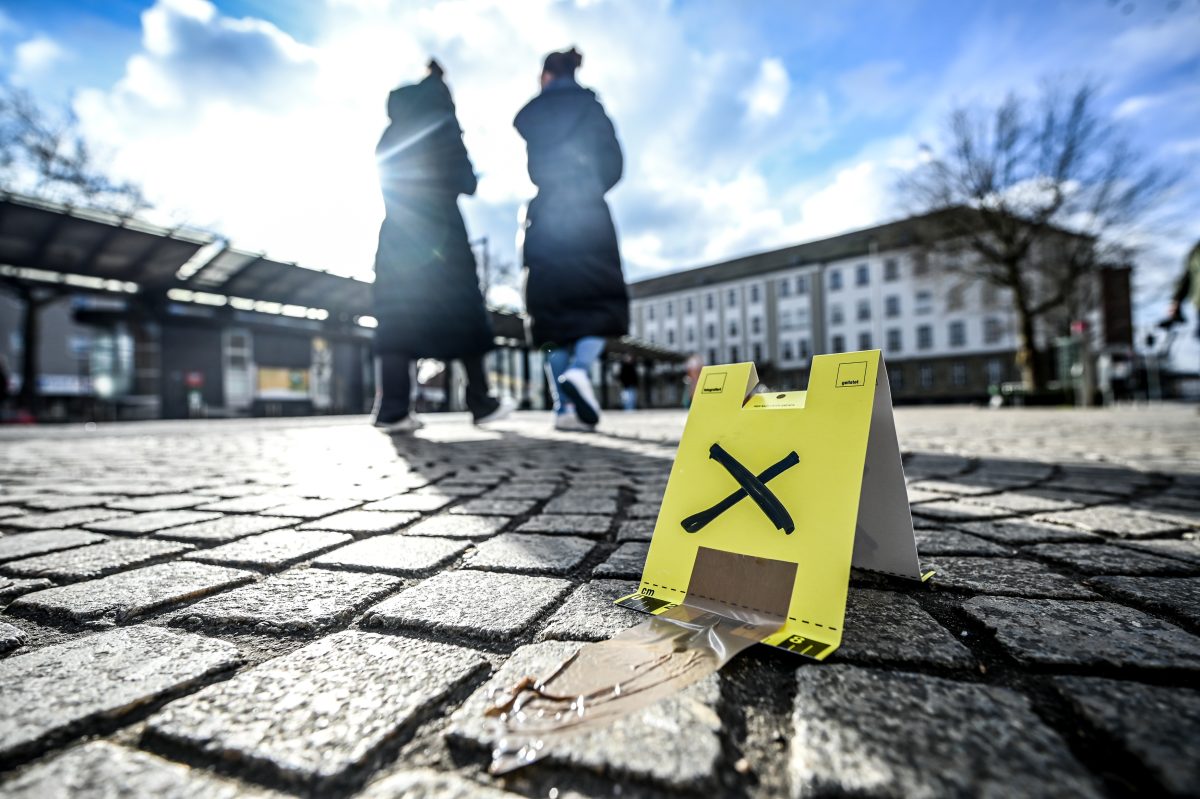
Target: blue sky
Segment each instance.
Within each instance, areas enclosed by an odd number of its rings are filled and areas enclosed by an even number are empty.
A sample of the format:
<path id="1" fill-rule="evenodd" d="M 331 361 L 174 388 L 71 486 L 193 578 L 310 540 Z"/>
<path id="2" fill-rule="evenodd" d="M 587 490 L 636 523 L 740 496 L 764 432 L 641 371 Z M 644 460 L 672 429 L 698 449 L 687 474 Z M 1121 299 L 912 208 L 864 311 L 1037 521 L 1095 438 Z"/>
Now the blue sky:
<path id="1" fill-rule="evenodd" d="M 1102 108 L 1148 156 L 1180 172 L 1184 180 L 1169 201 L 1172 219 L 1151 231 L 1139 261 L 1138 306 L 1143 322 L 1160 313 L 1172 274 L 1200 232 L 1200 181 L 1193 166 L 1200 156 L 1200 0 L 1077 0 L 1073 2 L 709 2 L 637 0 L 392 2 L 388 0 L 222 0 L 5 1 L 0 3 L 0 74 L 51 102 L 70 102 L 116 173 L 143 182 L 162 217 L 217 229 L 244 247 L 344 273 L 368 273 L 381 212 L 372 159 L 388 89 L 419 77 L 429 53 L 442 59 L 481 184 L 479 194 L 462 202 L 473 236 L 487 235 L 498 258 L 512 261 L 517 207 L 532 194 L 511 117 L 535 90 L 540 57 L 574 43 L 586 56 L 579 80 L 596 89 L 615 121 L 627 154 L 627 178 L 610 194 L 631 278 L 839 232 L 903 215 L 895 179 L 915 164 L 920 143 L 937 144 L 939 126 L 955 103 L 994 103 L 1010 90 L 1033 95 L 1045 79 L 1099 81 Z"/>

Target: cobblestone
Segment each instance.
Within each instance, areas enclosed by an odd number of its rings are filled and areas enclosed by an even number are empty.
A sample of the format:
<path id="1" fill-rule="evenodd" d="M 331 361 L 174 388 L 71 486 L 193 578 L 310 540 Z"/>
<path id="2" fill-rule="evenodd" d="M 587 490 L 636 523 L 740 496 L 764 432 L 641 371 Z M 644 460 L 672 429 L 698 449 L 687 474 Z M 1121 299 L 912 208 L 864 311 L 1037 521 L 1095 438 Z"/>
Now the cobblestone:
<path id="1" fill-rule="evenodd" d="M 1027 699 L 1011 691 L 921 675 L 883 672 L 837 665 L 799 670 L 789 758 L 793 797 L 825 795 L 941 796 L 1100 797 L 1099 787 L 1070 753 L 1063 740 L 1034 714 Z M 1053 782 L 1043 779 L 1045 774 L 1055 774 Z M 960 719 L 972 719 L 969 725 L 960 724 Z"/>
<path id="2" fill-rule="evenodd" d="M 166 511 L 190 508 L 210 501 L 211 497 L 206 494 L 165 494 L 115 499 L 107 502 L 107 507 L 119 510 L 139 512 L 152 511 Z"/>
<path id="3" fill-rule="evenodd" d="M 503 517 L 456 515 L 445 514 L 427 518 L 404 530 L 404 535 L 481 540 L 492 537 L 508 526 L 510 520 Z"/>
<path id="4" fill-rule="evenodd" d="M 0 539 L 0 562 L 20 559 L 43 554 L 80 547 L 108 540 L 107 536 L 82 530 L 71 529 L 31 532 Z"/>
<path id="5" fill-rule="evenodd" d="M 350 534 L 310 530 L 277 530 L 243 538 L 211 549 L 198 551 L 187 555 L 188 559 L 222 565 L 249 567 L 264 570 L 277 570 L 320 554 L 339 545 L 354 540 Z"/>
<path id="6" fill-rule="evenodd" d="M 1116 544 L 1124 547 L 1166 557 L 1170 557 L 1196 564 L 1200 564 L 1200 536 L 1193 538 L 1187 538 L 1172 540 L 1148 540 L 1140 541 L 1136 540 L 1120 541 Z"/>
<path id="7" fill-rule="evenodd" d="M 1091 724 L 1098 728 L 1141 762 L 1168 791 L 1179 796 L 1194 796 L 1200 793 L 1200 759 L 1195 756 L 1195 733 L 1200 727 L 1200 691 L 1156 687 L 1096 678 L 1063 677 L 1056 680 L 1059 689 Z"/>
<path id="8" fill-rule="evenodd" d="M 949 668 L 969 668 L 975 665 L 975 658 L 948 630 L 940 625 L 911 598 L 894 592 L 858 588 L 849 592 L 842 642 L 837 652 L 838 658 L 855 662 L 878 663 L 904 663 Z"/>
<path id="9" fill-rule="evenodd" d="M 1148 574 L 1175 575 L 1196 573 L 1200 568 L 1177 560 L 1150 554 L 1133 552 L 1128 549 L 1114 546 L 1083 544 L 1045 544 L 1027 548 L 1024 552 L 1054 563 L 1065 565 L 1088 574 L 1144 575 Z"/>
<path id="10" fill-rule="evenodd" d="M 92 522 L 85 525 L 86 529 L 103 532 L 133 535 L 142 535 L 174 527 L 217 519 L 221 515 L 217 513 L 188 510 L 174 510 L 149 512 Z"/>
<path id="11" fill-rule="evenodd" d="M 231 627 L 249 627 L 258 632 L 306 633 L 330 628 L 348 622 L 353 615 L 398 589 L 403 583 L 397 578 L 383 575 L 309 569 L 295 570 L 200 600 L 172 618 L 172 623 L 188 626 Z"/>
<path id="12" fill-rule="evenodd" d="M 610 526 L 610 518 L 605 516 L 592 515 L 560 514 L 546 514 L 533 517 L 519 526 L 516 531 L 522 533 L 540 533 L 591 536 L 597 536 L 606 533 Z"/>
<path id="13" fill-rule="evenodd" d="M 1200 577 L 1182 578 L 1138 577 L 1110 577 L 1095 578 L 1087 582 L 1102 592 L 1143 608 L 1183 619 L 1200 628 Z"/>
<path id="14" fill-rule="evenodd" d="M 191 544 L 153 540 L 111 540 L 98 544 L 9 562 L 0 567 L 2 571 L 18 577 L 35 578 L 43 577 L 66 582 L 93 579 L 131 568 L 171 558 L 192 550 Z"/>
<path id="15" fill-rule="evenodd" d="M 239 650 L 227 643 L 186 633 L 145 626 L 104 632 L 0 660 L 0 684 L 6 688 L 4 702 L 0 703 L 0 759 L 28 756 L 54 739 L 63 739 L 83 730 L 85 724 L 102 718 L 117 719 L 165 695 L 193 686 L 214 674 L 232 668 L 240 662 Z"/>
<path id="16" fill-rule="evenodd" d="M 1019 545 L 1043 543 L 1074 542 L 1100 542 L 1104 540 L 1101 536 L 1081 530 L 1038 522 L 1027 519 L 1003 519 L 987 521 L 957 523 L 957 528 L 968 533 L 1006 545 Z"/>
<path id="17" fill-rule="evenodd" d="M 78 508 L 46 513 L 31 513 L 3 520 L 3 524 L 11 527 L 32 530 L 42 530 L 68 528 L 103 520 L 113 520 L 128 516 L 127 512 L 98 508 Z"/>
<path id="18" fill-rule="evenodd" d="M 0 605 L 6 604 L 14 598 L 23 594 L 51 587 L 52 583 L 46 578 L 29 579 L 11 578 L 0 576 Z"/>
<path id="19" fill-rule="evenodd" d="M 974 535 L 951 529 L 937 529 L 935 530 L 917 530 L 915 534 L 919 553 L 923 556 L 956 555 L 979 556 L 1003 556 L 1015 554 L 1012 549 L 1006 548 Z"/>
<path id="20" fill-rule="evenodd" d="M 1040 515 L 1039 519 L 1057 524 L 1072 526 L 1088 531 L 1134 538 L 1150 536 L 1187 529 L 1187 525 L 1178 520 L 1164 517 L 1151 513 L 1111 506 L 1103 506 L 1085 509 Z"/>
<path id="21" fill-rule="evenodd" d="M 480 497 L 468 500 L 450 510 L 450 514 L 465 514 L 470 515 L 515 517 L 527 514 L 537 505 L 538 500 L 520 499 L 509 499 L 486 497 Z"/>
<path id="22" fill-rule="evenodd" d="M 461 778 L 451 774 L 440 773 L 431 769 L 416 769 L 411 771 L 394 774 L 368 787 L 359 795 L 359 799 L 515 799 L 516 795 Z M 570 799 L 564 795 L 562 799 Z"/>
<path id="23" fill-rule="evenodd" d="M 156 537 L 189 542 L 198 544 L 213 543 L 224 543 L 255 534 L 293 526 L 301 521 L 295 518 L 242 515 L 228 515 L 215 519 L 171 528 L 157 532 Z"/>
<path id="24" fill-rule="evenodd" d="M 404 576 L 417 576 L 426 574 L 456 559 L 469 548 L 470 544 L 462 540 L 394 534 L 370 538 L 340 547 L 312 561 L 314 566 L 386 573 Z"/>
<path id="25" fill-rule="evenodd" d="M 303 524 L 298 529 L 305 530 L 316 529 L 349 533 L 356 535 L 371 535 L 394 531 L 420 518 L 420 514 L 415 512 L 388 512 L 357 510 L 340 513 Z"/>
<path id="26" fill-rule="evenodd" d="M 697 788 L 712 781 L 721 751 L 719 732 L 721 723 L 715 709 L 718 696 L 717 676 L 713 675 L 678 694 L 623 719 L 620 724 L 604 729 L 585 732 L 561 740 L 551 751 L 550 762 L 605 772 L 621 780 L 632 778 L 652 781 L 678 788 Z M 492 691 L 509 689 L 525 676 L 543 674 L 576 651 L 579 645 L 575 643 L 548 641 L 519 648 L 489 681 L 475 692 L 451 717 L 448 735 L 454 740 L 489 750 L 495 741 L 494 733 L 483 714 Z"/>
<path id="27" fill-rule="evenodd" d="M 420 715 L 487 664 L 478 654 L 455 646 L 357 631 L 344 630 L 171 704 L 148 721 L 150 734 L 251 770 L 268 771 L 287 783 L 319 791 L 329 788 L 364 766 L 387 741 L 416 722 Z"/>
<path id="28" fill-rule="evenodd" d="M 475 552 L 467 556 L 464 564 L 467 568 L 528 574 L 564 575 L 571 571 L 585 559 L 595 547 L 595 543 L 586 539 L 567 536 L 550 536 L 527 534 L 505 533 L 479 544 Z"/>
<path id="29" fill-rule="evenodd" d="M 506 640 L 523 632 L 539 617 L 566 594 L 571 585 L 567 581 L 544 577 L 528 577 L 510 574 L 465 570 L 441 573 L 377 605 L 368 612 L 365 623 L 377 626 L 428 630 L 485 639 Z"/>
<path id="30" fill-rule="evenodd" d="M 628 542 L 622 544 L 602 563 L 593 570 L 593 575 L 597 577 L 640 579 L 642 574 L 649 547 L 649 542 Z"/>
<path id="31" fill-rule="evenodd" d="M 265 515 L 296 517 L 308 519 L 314 519 L 348 510 L 363 503 L 357 500 L 321 499 L 302 499 L 297 501 L 263 509 L 259 512 Z"/>
<path id="32" fill-rule="evenodd" d="M 274 792 L 246 788 L 231 780 L 221 779 L 147 753 L 101 741 L 96 741 L 75 748 L 33 767 L 18 777 L 0 785 L 0 793 L 11 799 L 53 799 L 75 797 L 101 799 L 138 796 L 159 799 L 223 799 L 282 797 Z"/>
<path id="33" fill-rule="evenodd" d="M 1095 597 L 1095 593 L 1074 580 L 1051 571 L 1043 565 L 1033 561 L 1015 559 L 941 556 L 922 561 L 922 568 L 935 570 L 930 586 L 934 588 L 947 588 L 989 594 L 1031 597 L 1061 598 L 1066 599 Z"/>
<path id="34" fill-rule="evenodd" d="M 222 589 L 244 583 L 253 578 L 253 573 L 205 564 L 174 562 L 128 571 L 91 581 L 41 590 L 18 598 L 9 606 L 12 612 L 67 620 L 77 623 L 103 621 L 126 621 L 173 604 L 191 600 Z"/>
<path id="35" fill-rule="evenodd" d="M 435 490 L 417 491 L 369 503 L 363 506 L 363 510 L 378 511 L 402 511 L 431 512 L 442 508 L 454 501 L 457 497 Z"/>
<path id="36" fill-rule="evenodd" d="M 637 591 L 638 585 L 637 581 L 600 579 L 583 584 L 557 609 L 540 634 L 538 639 L 553 640 L 598 641 L 608 639 L 613 635 L 648 618 L 643 614 L 615 605 L 614 601 Z"/>
<path id="37" fill-rule="evenodd" d="M 0 655 L 6 654 L 24 645 L 28 639 L 27 635 L 19 628 L 4 622 L 0 622 Z"/>
<path id="38" fill-rule="evenodd" d="M 988 628 L 1008 654 L 1020 662 L 1053 665 L 1124 667 L 1147 669 L 1166 668 L 1200 670 L 1200 640 L 1177 627 L 1141 612 L 1108 602 L 1086 602 L 1061 600 L 979 597 L 964 603 L 966 612 Z"/>

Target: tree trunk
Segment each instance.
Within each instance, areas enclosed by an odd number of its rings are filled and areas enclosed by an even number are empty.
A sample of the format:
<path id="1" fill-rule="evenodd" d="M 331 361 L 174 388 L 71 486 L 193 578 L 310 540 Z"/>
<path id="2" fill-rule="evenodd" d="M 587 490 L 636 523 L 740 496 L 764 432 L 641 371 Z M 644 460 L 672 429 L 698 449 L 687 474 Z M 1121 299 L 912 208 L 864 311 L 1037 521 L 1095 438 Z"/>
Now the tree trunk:
<path id="1" fill-rule="evenodd" d="M 1014 287 L 1013 296 L 1014 306 L 1017 316 L 1017 344 L 1016 361 L 1022 377 L 1022 382 L 1027 394 L 1039 394 L 1045 391 L 1046 385 L 1036 347 L 1034 317 L 1029 313 L 1028 301 L 1023 288 L 1019 284 Z"/>
<path id="2" fill-rule="evenodd" d="M 17 403 L 18 407 L 36 415 L 38 394 L 38 351 L 39 347 L 38 318 L 41 304 L 35 296 L 32 289 L 22 288 L 19 293 L 23 303 L 22 334 L 22 381 Z"/>

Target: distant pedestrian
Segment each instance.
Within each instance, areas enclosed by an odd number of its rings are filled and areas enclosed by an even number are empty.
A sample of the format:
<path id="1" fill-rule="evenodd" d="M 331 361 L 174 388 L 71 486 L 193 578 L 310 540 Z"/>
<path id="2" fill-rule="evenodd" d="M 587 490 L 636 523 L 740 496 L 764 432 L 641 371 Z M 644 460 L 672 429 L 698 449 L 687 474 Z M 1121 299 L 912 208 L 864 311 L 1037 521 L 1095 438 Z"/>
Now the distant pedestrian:
<path id="1" fill-rule="evenodd" d="M 703 360 L 698 353 L 692 353 L 687 359 L 685 363 L 685 385 L 684 400 L 683 404 L 685 408 L 690 408 L 704 364 Z"/>
<path id="2" fill-rule="evenodd" d="M 550 383 L 555 400 L 556 429 L 592 430 L 600 418 L 600 407 L 590 380 L 590 368 L 603 352 L 606 337 L 620 337 L 628 332 L 629 308 L 615 228 L 604 195 L 621 179 L 624 158 L 611 122 L 593 91 L 581 87 L 574 78 L 583 58 L 574 48 L 546 56 L 541 77 L 542 91 L 518 113 L 514 125 L 527 144 L 529 176 L 539 191 L 528 207 L 523 234 L 523 261 L 526 268 L 526 302 L 532 342 L 546 351 Z"/>
<path id="3" fill-rule="evenodd" d="M 631 411 L 636 410 L 639 384 L 639 378 L 637 366 L 631 355 L 624 355 L 619 367 L 618 378 L 621 388 L 622 406 L 625 411 Z"/>
<path id="4" fill-rule="evenodd" d="M 467 376 L 466 403 L 477 425 L 495 421 L 511 413 L 513 402 L 490 397 L 483 357 L 494 345 L 493 331 L 479 286 L 475 259 L 458 204 L 458 195 L 475 193 L 477 181 L 464 146 L 453 103 L 439 64 L 430 60 L 428 76 L 418 83 L 393 90 L 388 99 L 389 126 L 375 149 L 387 215 L 380 230 L 375 266 L 374 306 L 378 324 L 374 343 L 380 366 L 380 391 L 374 423 L 390 432 L 412 432 L 423 424 L 410 410 L 412 362 L 419 358 L 462 361 Z"/>

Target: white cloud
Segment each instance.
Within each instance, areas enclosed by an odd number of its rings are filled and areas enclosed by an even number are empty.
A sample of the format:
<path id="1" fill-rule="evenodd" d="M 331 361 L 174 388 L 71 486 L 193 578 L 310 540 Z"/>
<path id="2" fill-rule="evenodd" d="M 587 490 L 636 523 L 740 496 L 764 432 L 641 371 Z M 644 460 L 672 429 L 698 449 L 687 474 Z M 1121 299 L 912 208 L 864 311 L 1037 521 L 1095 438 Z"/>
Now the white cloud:
<path id="1" fill-rule="evenodd" d="M 17 45 L 14 50 L 14 63 L 13 78 L 19 82 L 26 82 L 34 79 L 50 70 L 53 66 L 68 56 L 68 52 L 54 40 L 44 35 L 38 35 Z"/>
<path id="2" fill-rule="evenodd" d="M 747 90 L 743 96 L 747 117 L 752 123 L 777 117 L 783 109 L 790 89 L 790 80 L 786 68 L 780 59 L 772 57 L 762 60 L 755 81 Z"/>

